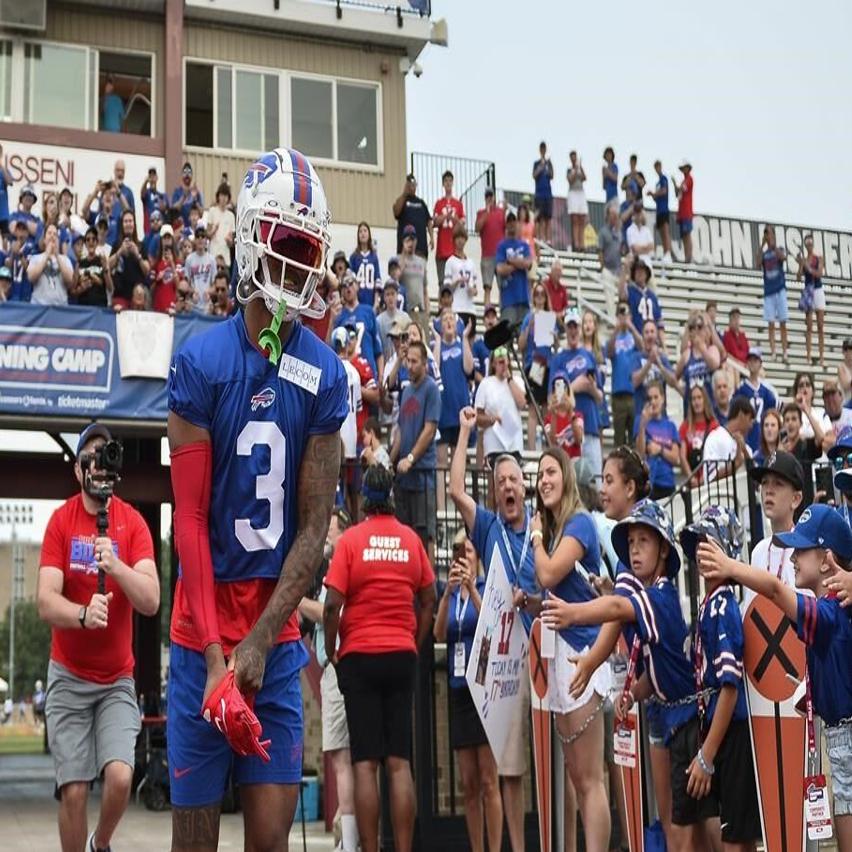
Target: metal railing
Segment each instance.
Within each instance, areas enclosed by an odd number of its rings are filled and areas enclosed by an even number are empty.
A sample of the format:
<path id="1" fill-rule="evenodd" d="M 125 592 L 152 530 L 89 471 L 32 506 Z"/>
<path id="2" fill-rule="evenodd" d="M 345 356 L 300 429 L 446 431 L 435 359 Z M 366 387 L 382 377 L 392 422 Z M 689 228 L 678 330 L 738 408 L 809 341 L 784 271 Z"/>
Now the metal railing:
<path id="1" fill-rule="evenodd" d="M 431 0 L 400 0 L 400 2 L 384 2 L 380 0 L 310 0 L 310 2 L 320 2 L 326 5 L 335 5 L 337 9 L 337 17 L 341 18 L 346 7 L 371 9 L 377 11 L 396 14 L 399 20 L 405 15 L 421 17 L 431 17 Z"/>
<path id="2" fill-rule="evenodd" d="M 475 223 L 476 211 L 484 207 L 485 189 L 489 186 L 494 188 L 496 178 L 495 165 L 492 161 L 480 160 L 421 152 L 412 152 L 410 156 L 410 169 L 418 181 L 418 194 L 432 209 L 436 200 L 443 196 L 442 176 L 446 170 L 452 171 L 454 178 L 454 195 L 461 200 L 464 207 L 468 231 L 471 235 L 475 233 Z"/>

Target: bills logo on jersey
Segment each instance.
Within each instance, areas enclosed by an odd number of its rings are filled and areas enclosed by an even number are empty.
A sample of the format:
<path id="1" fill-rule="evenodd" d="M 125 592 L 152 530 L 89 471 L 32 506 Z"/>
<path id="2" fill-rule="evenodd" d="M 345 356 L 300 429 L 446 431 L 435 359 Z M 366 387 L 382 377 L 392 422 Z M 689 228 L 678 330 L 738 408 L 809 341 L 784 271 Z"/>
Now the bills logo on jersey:
<path id="1" fill-rule="evenodd" d="M 276 394 L 274 389 L 270 387 L 267 387 L 251 397 L 250 403 L 252 412 L 256 412 L 260 408 L 267 409 L 274 403 Z"/>
<path id="2" fill-rule="evenodd" d="M 279 167 L 279 161 L 277 156 L 272 152 L 265 155 L 260 159 L 255 162 L 248 168 L 243 184 L 247 187 L 260 186 L 266 179 L 277 171 Z"/>

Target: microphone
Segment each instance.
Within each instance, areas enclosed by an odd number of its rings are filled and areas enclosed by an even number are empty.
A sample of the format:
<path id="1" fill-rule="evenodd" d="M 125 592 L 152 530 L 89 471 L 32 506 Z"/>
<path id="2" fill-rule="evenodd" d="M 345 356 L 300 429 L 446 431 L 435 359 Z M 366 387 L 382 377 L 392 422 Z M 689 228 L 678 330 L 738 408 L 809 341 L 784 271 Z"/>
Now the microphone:
<path id="1" fill-rule="evenodd" d="M 502 319 L 493 327 L 485 331 L 483 338 L 486 347 L 491 351 L 505 345 L 514 339 L 520 327 L 521 323 L 510 323 L 508 319 Z"/>

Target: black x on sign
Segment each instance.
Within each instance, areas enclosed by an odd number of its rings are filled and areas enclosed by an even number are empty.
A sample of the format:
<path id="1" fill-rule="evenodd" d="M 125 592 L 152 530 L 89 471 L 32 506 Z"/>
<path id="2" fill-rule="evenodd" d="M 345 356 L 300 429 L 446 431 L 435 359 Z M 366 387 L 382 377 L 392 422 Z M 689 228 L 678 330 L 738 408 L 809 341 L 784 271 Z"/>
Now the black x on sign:
<path id="1" fill-rule="evenodd" d="M 747 675 L 756 689 L 767 699 L 774 702 L 784 701 L 792 696 L 798 682 L 804 677 L 805 663 L 805 647 L 796 635 L 793 623 L 769 601 L 758 596 L 750 604 L 743 622 L 745 643 L 744 664 Z"/>

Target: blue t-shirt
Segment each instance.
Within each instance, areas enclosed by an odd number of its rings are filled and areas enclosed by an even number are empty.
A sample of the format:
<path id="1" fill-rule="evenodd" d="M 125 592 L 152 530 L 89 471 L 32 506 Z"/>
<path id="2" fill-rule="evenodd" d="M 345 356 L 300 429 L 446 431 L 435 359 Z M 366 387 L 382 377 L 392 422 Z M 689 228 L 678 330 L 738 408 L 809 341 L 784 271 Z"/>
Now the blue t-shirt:
<path id="1" fill-rule="evenodd" d="M 701 657 L 702 687 L 716 690 L 708 697 L 706 708 L 705 731 L 709 729 L 718 701 L 720 687 L 732 684 L 737 690 L 737 698 L 732 720 L 744 720 L 748 718 L 748 709 L 744 690 L 743 669 L 744 635 L 739 607 L 732 585 L 726 584 L 718 587 L 706 598 L 699 611 L 699 622 Z"/>
<path id="2" fill-rule="evenodd" d="M 576 540 L 583 548 L 583 555 L 579 562 L 587 574 L 594 577 L 600 575 L 601 552 L 597 529 L 591 516 L 584 512 L 579 512 L 567 521 L 563 528 L 563 538 L 570 537 Z M 588 581 L 576 568 L 572 568 L 550 591 L 557 597 L 569 603 L 582 603 L 595 599 L 597 595 Z M 598 625 L 572 625 L 559 631 L 561 637 L 578 652 L 594 644 L 600 629 Z"/>
<path id="3" fill-rule="evenodd" d="M 671 420 L 664 416 L 656 419 L 649 420 L 645 429 L 645 436 L 646 442 L 653 440 L 663 448 L 667 449 L 680 444 L 678 429 Z M 660 454 L 652 456 L 646 453 L 651 486 L 659 488 L 673 488 L 675 484 L 674 466 Z M 637 417 L 634 422 L 634 439 L 638 436 L 641 419 Z"/>
<path id="4" fill-rule="evenodd" d="M 467 683 L 464 676 L 456 676 L 454 664 L 457 644 L 461 641 L 465 648 L 465 664 L 470 660 L 479 614 L 469 596 L 463 601 L 458 587 L 451 593 L 448 603 L 447 636 L 447 658 L 448 678 L 450 687 L 454 689 L 463 688 L 467 689 Z M 484 594 L 485 584 L 485 577 L 477 577 L 475 584 L 480 597 Z"/>
<path id="5" fill-rule="evenodd" d="M 168 196 L 163 192 L 146 188 L 141 198 L 144 211 L 149 215 L 155 210 L 164 211 L 168 206 Z"/>
<path id="6" fill-rule="evenodd" d="M 561 373 L 566 377 L 569 383 L 579 376 L 591 373 L 597 377 L 597 363 L 592 353 L 583 348 L 562 350 L 554 355 L 551 362 L 549 385 L 549 391 L 552 391 L 555 378 Z M 586 435 L 598 436 L 600 432 L 600 422 L 597 402 L 591 394 L 585 392 L 575 393 L 576 409 L 583 415 L 584 423 L 584 431 Z"/>
<path id="7" fill-rule="evenodd" d="M 662 372 L 656 364 L 652 364 L 644 380 L 639 386 L 634 388 L 634 409 L 639 415 L 647 400 L 647 388 L 654 382 L 662 383 L 665 387 L 665 379 Z M 644 352 L 636 348 L 633 353 L 633 362 L 631 366 L 631 384 L 633 373 L 643 368 L 648 360 Z M 672 364 L 666 355 L 660 352 L 659 356 L 665 368 L 669 371 L 673 372 Z"/>
<path id="8" fill-rule="evenodd" d="M 814 710 L 826 725 L 835 725 L 842 719 L 852 717 L 852 678 L 850 674 L 850 661 L 852 657 L 852 618 L 835 597 L 815 598 L 798 592 L 796 633 L 806 646 L 807 669 L 810 676 Z"/>
<path id="9" fill-rule="evenodd" d="M 124 105 L 122 99 L 115 93 L 113 92 L 106 95 L 103 100 L 101 123 L 101 130 L 107 132 L 121 132 L 124 115 Z"/>
<path id="10" fill-rule="evenodd" d="M 517 305 L 529 305 L 528 280 L 528 269 L 515 269 L 508 278 L 499 278 L 501 301 L 501 308 Z M 531 257 L 529 245 L 525 241 L 515 238 L 507 238 L 500 241 L 497 248 L 495 259 L 496 264 L 506 263 L 510 259 L 518 256 L 526 258 Z"/>
<path id="11" fill-rule="evenodd" d="M 676 702 L 695 693 L 694 668 L 684 650 L 688 633 L 681 609 L 677 588 L 670 578 L 660 578 L 647 588 L 627 569 L 619 563 L 620 570 L 615 585 L 615 593 L 628 599 L 633 606 L 636 622 L 625 624 L 623 631 L 628 647 L 632 647 L 634 637 L 638 635 L 642 648 L 642 653 L 637 669 L 637 677 L 647 670 L 655 697 L 665 702 Z M 665 725 L 665 743 L 669 742 L 675 731 L 698 715 L 695 701 L 682 705 L 660 708 L 660 715 Z"/>
<path id="12" fill-rule="evenodd" d="M 658 327 L 663 327 L 661 308 L 656 294 L 648 287 L 641 288 L 632 281 L 628 283 L 627 294 L 633 324 L 636 329 L 642 329 L 646 320 L 654 320 Z"/>
<path id="13" fill-rule="evenodd" d="M 661 174 L 656 184 L 655 191 L 665 190 L 665 195 L 655 198 L 656 209 L 657 215 L 669 215 L 669 181 L 667 175 Z"/>
<path id="14" fill-rule="evenodd" d="M 196 204 L 203 209 L 203 195 L 199 189 L 197 193 L 193 193 L 181 183 L 174 189 L 171 199 L 171 207 L 179 207 L 184 224 L 189 222 L 189 214 L 193 205 Z"/>
<path id="15" fill-rule="evenodd" d="M 478 337 L 473 341 L 472 351 L 474 362 L 474 371 L 485 377 L 488 373 L 488 368 L 491 352 L 486 345 L 482 337 Z"/>
<path id="16" fill-rule="evenodd" d="M 10 232 L 14 233 L 15 224 L 19 221 L 23 222 L 27 225 L 28 241 L 32 240 L 37 243 L 42 239 L 44 227 L 42 220 L 32 214 L 21 210 L 16 210 L 9 218 L 9 228 Z M 29 232 L 29 225 L 34 222 L 37 227 L 34 235 Z"/>
<path id="17" fill-rule="evenodd" d="M 210 433 L 213 455 L 212 488 L 210 499 L 209 538 L 215 579 L 222 582 L 260 578 L 277 579 L 298 528 L 298 483 L 300 466 L 309 436 L 337 433 L 348 413 L 347 380 L 341 361 L 312 333 L 297 322 L 285 343 L 278 367 L 265 358 L 248 338 L 242 313 L 214 325 L 209 330 L 189 339 L 173 358 L 168 383 L 169 410 Z"/>
<path id="18" fill-rule="evenodd" d="M 529 517 L 526 517 L 523 529 L 517 532 L 509 525 L 504 523 L 495 513 L 477 505 L 473 529 L 470 532 L 470 538 L 487 571 L 490 570 L 492 556 L 495 548 L 499 549 L 501 558 L 510 583 L 531 595 L 541 594 L 541 589 L 536 578 L 533 549 L 527 533 Z M 533 617 L 521 610 L 521 619 L 527 633 L 531 630 Z M 506 548 L 506 539 L 511 549 L 511 557 Z M 516 567 L 518 574 L 516 578 L 514 572 Z"/>
<path id="19" fill-rule="evenodd" d="M 437 336 L 442 337 L 442 322 L 440 316 L 433 319 L 432 326 Z M 456 326 L 456 333 L 459 338 L 464 334 L 465 328 L 465 324 L 461 319 L 457 319 Z"/>
<path id="20" fill-rule="evenodd" d="M 605 200 L 607 203 L 618 196 L 618 168 L 617 164 L 613 162 L 609 167 L 615 174 L 615 178 L 604 177 L 603 182 L 603 186 L 605 193 Z"/>
<path id="21" fill-rule="evenodd" d="M 635 340 L 632 333 L 627 330 L 616 335 L 614 345 L 614 351 L 610 359 L 612 363 L 612 394 L 629 393 L 634 393 L 632 377 L 637 350 Z"/>
<path id="22" fill-rule="evenodd" d="M 8 188 L 12 183 L 5 168 L 0 165 L 0 221 L 9 221 Z"/>
<path id="23" fill-rule="evenodd" d="M 441 359 L 440 372 L 444 386 L 441 391 L 441 414 L 439 422 L 439 429 L 443 430 L 458 427 L 459 411 L 470 404 L 469 376 L 465 374 L 463 360 L 463 347 L 461 339 L 457 338 L 449 344 L 442 340 L 440 352 Z"/>
<path id="24" fill-rule="evenodd" d="M 355 326 L 358 337 L 358 347 L 356 351 L 366 359 L 371 367 L 375 376 L 379 376 L 376 357 L 383 354 L 383 346 L 375 314 L 371 306 L 360 303 L 353 308 L 343 307 L 334 324 L 334 328 L 351 324 Z"/>
<path id="25" fill-rule="evenodd" d="M 411 382 L 401 391 L 398 424 L 400 435 L 400 449 L 399 458 L 403 459 L 411 452 L 427 422 L 439 423 L 441 415 L 441 394 L 434 380 L 426 375 L 417 387 Z M 405 490 L 435 489 L 434 469 L 436 464 L 436 443 L 433 439 L 423 454 L 417 459 L 409 473 L 397 475 L 397 485 Z"/>
<path id="26" fill-rule="evenodd" d="M 747 398 L 750 402 L 755 414 L 755 420 L 746 440 L 753 452 L 757 452 L 760 445 L 760 429 L 763 415 L 766 410 L 777 408 L 777 399 L 768 386 L 760 380 L 757 387 L 751 384 L 750 380 L 745 379 L 733 395 Z"/>
<path id="27" fill-rule="evenodd" d="M 764 296 L 771 296 L 785 289 L 786 285 L 784 269 L 784 263 L 778 257 L 774 249 L 767 249 L 763 254 L 762 259 Z"/>
<path id="28" fill-rule="evenodd" d="M 552 162 L 549 159 L 535 178 L 535 197 L 544 199 L 552 197 L 552 192 L 551 183 L 553 176 Z M 534 175 L 536 170 L 539 166 L 541 161 L 540 158 L 534 162 L 533 171 Z"/>
<path id="29" fill-rule="evenodd" d="M 534 356 L 541 360 L 542 358 L 549 367 L 553 355 L 552 346 L 535 346 L 533 336 L 529 335 L 527 339 L 527 344 L 524 354 L 524 365 L 527 372 L 528 372 L 532 364 Z M 518 332 L 522 333 L 528 330 L 535 311 L 531 311 L 525 315 Z"/>
<path id="30" fill-rule="evenodd" d="M 365 252 L 357 250 L 351 254 L 349 260 L 350 267 L 358 282 L 358 297 L 359 303 L 367 305 L 372 308 L 375 302 L 376 286 L 381 284 L 381 268 L 377 254 L 373 250 Z"/>

